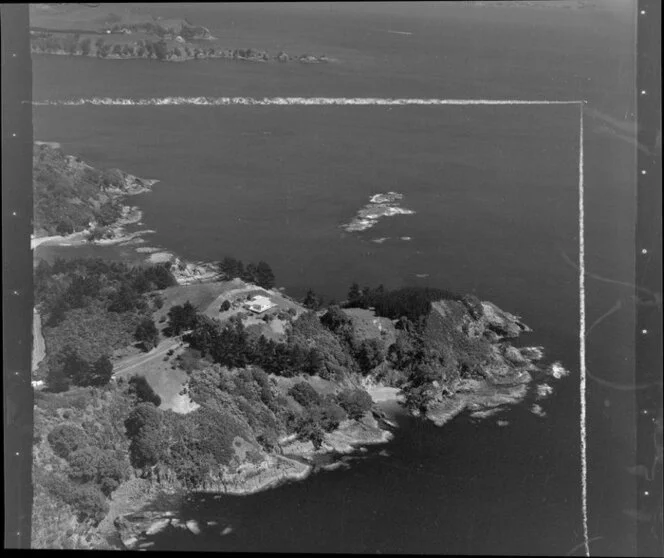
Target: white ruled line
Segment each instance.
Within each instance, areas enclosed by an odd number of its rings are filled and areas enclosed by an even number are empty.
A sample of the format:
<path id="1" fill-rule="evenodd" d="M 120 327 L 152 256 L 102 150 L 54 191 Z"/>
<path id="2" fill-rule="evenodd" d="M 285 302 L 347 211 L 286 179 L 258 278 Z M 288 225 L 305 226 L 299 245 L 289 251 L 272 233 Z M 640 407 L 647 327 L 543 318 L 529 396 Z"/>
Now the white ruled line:
<path id="1" fill-rule="evenodd" d="M 581 100 L 532 100 L 510 99 L 468 99 L 406 98 L 363 98 L 309 97 L 265 97 L 261 98 L 247 97 L 177 97 L 143 98 L 136 99 L 126 98 L 93 97 L 65 100 L 53 100 L 33 101 L 32 104 L 38 106 L 80 106 L 84 105 L 105 106 L 178 106 L 182 105 L 201 106 L 223 106 L 236 105 L 269 106 L 364 106 L 372 105 L 379 106 L 404 106 L 417 105 L 421 106 L 458 105 L 464 106 L 483 105 L 570 105 L 581 104 L 585 102 Z"/>
<path id="2" fill-rule="evenodd" d="M 584 227 L 585 218 L 584 211 L 584 133 L 583 104 L 580 108 L 579 137 L 579 250 L 579 282 L 580 304 L 580 323 L 579 327 L 580 349 L 580 435 L 581 457 L 582 514 L 585 555 L 590 557 L 588 526 L 587 491 L 587 453 L 586 400 L 586 326 L 585 303 L 585 250 Z"/>
<path id="3" fill-rule="evenodd" d="M 534 100 L 512 99 L 459 99 L 421 98 L 381 98 L 307 97 L 170 97 L 133 99 L 127 98 L 92 97 L 66 100 L 54 100 L 32 101 L 33 106 L 229 106 L 237 105 L 254 106 L 440 106 L 451 105 L 455 106 L 556 105 L 580 105 L 579 156 L 579 264 L 580 319 L 579 326 L 580 348 L 580 432 L 583 544 L 586 556 L 590 556 L 588 528 L 587 484 L 586 352 L 585 275 L 584 217 L 584 133 L 583 110 L 587 100 Z"/>

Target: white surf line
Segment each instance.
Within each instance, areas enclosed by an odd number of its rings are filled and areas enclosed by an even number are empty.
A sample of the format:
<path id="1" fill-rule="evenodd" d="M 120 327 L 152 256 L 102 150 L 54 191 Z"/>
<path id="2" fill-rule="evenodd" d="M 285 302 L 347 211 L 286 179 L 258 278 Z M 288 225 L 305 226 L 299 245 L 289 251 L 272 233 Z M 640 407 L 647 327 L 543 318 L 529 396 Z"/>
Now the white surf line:
<path id="1" fill-rule="evenodd" d="M 586 418 L 586 331 L 585 298 L 585 270 L 584 207 L 584 138 L 583 103 L 580 107 L 579 136 L 579 272 L 580 316 L 579 336 L 580 340 L 580 431 L 581 465 L 582 511 L 583 532 L 585 555 L 590 556 L 588 528 L 587 489 L 587 441 Z"/>
<path id="2" fill-rule="evenodd" d="M 205 106 L 219 106 L 240 105 L 263 106 L 366 106 L 370 105 L 383 106 L 402 106 L 417 105 L 421 106 L 460 105 L 468 106 L 477 105 L 575 105 L 584 104 L 584 100 L 533 100 L 511 99 L 451 99 L 429 98 L 350 98 L 328 97 L 265 97 L 261 98 L 247 97 L 169 97 L 136 99 L 128 98 L 93 97 L 65 100 L 55 100 L 33 101 L 34 106 L 79 106 L 84 105 L 107 106 L 178 106 L 182 105 Z"/>

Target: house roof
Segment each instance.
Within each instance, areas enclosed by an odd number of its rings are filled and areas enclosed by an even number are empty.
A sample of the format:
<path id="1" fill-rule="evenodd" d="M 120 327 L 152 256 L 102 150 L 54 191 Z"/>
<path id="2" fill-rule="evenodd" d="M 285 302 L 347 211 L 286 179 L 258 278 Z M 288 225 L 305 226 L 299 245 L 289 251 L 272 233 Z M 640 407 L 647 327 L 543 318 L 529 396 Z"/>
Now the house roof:
<path id="1" fill-rule="evenodd" d="M 265 296 L 257 295 L 248 300 L 245 304 L 251 309 L 257 311 L 264 311 L 277 305 Z"/>

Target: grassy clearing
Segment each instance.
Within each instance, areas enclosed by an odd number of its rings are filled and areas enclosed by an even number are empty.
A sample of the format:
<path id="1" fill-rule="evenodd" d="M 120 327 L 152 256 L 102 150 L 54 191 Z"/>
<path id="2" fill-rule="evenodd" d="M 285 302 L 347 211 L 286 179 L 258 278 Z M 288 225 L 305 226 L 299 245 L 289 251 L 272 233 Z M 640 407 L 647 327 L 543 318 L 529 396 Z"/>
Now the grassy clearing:
<path id="1" fill-rule="evenodd" d="M 186 285 L 180 285 L 171 287 L 159 292 L 164 300 L 163 306 L 154 313 L 155 321 L 159 322 L 162 317 L 166 317 L 169 310 L 172 306 L 181 305 L 188 301 L 193 305 L 201 312 L 207 313 L 208 309 L 213 307 L 219 297 L 224 293 L 237 288 L 244 283 L 236 280 L 232 281 L 226 281 Z"/>
<path id="2" fill-rule="evenodd" d="M 375 312 L 371 310 L 358 308 L 350 308 L 343 311 L 351 318 L 355 337 L 360 341 L 370 339 L 381 339 L 387 348 L 396 341 L 396 332 L 393 324 L 390 319 L 382 317 L 376 317 Z"/>
<path id="3" fill-rule="evenodd" d="M 171 349 L 167 351 L 161 350 L 171 346 L 162 342 L 155 352 L 154 358 L 150 358 L 149 354 L 144 353 L 132 356 L 116 365 L 127 367 L 116 373 L 116 378 L 122 378 L 126 381 L 133 375 L 144 376 L 148 383 L 161 399 L 160 409 L 171 410 L 175 412 L 185 414 L 194 410 L 198 407 L 186 394 L 181 395 L 181 391 L 186 385 L 188 377 L 186 372 L 175 365 L 175 359 L 183 350 L 181 345 L 172 345 L 173 354 L 168 355 Z M 140 363 L 136 366 L 131 366 L 134 360 Z"/>

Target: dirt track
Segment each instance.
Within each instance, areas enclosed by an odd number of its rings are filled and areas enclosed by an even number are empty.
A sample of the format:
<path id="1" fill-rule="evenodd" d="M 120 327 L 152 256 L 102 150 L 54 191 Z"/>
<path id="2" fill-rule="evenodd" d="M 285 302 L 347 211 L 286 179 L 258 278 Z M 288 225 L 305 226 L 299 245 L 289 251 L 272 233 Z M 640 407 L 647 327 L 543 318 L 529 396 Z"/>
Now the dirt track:
<path id="1" fill-rule="evenodd" d="M 166 339 L 160 342 L 159 346 L 146 353 L 130 357 L 114 365 L 113 378 L 131 371 L 140 366 L 144 365 L 148 362 L 157 358 L 162 357 L 171 349 L 175 349 L 181 342 L 181 337 L 178 337 L 170 339 Z"/>

